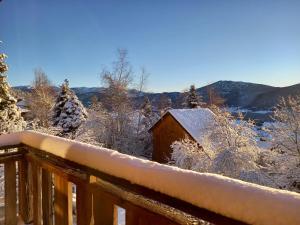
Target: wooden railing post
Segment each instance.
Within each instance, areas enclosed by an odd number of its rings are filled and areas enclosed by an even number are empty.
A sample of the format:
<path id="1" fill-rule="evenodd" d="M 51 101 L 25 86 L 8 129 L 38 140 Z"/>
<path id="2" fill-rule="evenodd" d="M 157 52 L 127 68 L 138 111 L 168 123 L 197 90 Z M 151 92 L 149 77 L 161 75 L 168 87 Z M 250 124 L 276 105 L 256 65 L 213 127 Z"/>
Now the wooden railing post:
<path id="1" fill-rule="evenodd" d="M 19 202 L 19 214 L 24 223 L 27 224 L 31 223 L 33 218 L 31 217 L 33 216 L 32 209 L 32 202 L 30 197 L 29 184 L 28 164 L 28 162 L 24 159 L 18 162 L 18 178 L 19 184 L 18 182 Z"/>
<path id="2" fill-rule="evenodd" d="M 16 188 L 16 162 L 14 161 L 7 161 L 9 162 L 5 162 L 4 166 L 5 186 L 5 225 L 16 225 L 17 223 L 17 200 L 16 195 L 17 197 Z"/>
<path id="3" fill-rule="evenodd" d="M 117 215 L 115 206 L 114 206 L 113 202 L 104 195 L 102 191 L 96 190 L 94 191 L 93 192 L 93 208 L 94 224 L 97 225 L 116 225 L 117 220 L 116 215 Z"/>
<path id="4" fill-rule="evenodd" d="M 126 223 L 126 225 L 139 225 L 139 216 L 132 210 L 130 210 L 126 209 L 125 219 Z"/>
<path id="5" fill-rule="evenodd" d="M 77 221 L 77 225 L 93 225 L 92 216 L 92 193 L 89 187 L 89 183 L 83 183 L 81 184 L 77 184 L 76 187 L 76 207 Z"/>
<path id="6" fill-rule="evenodd" d="M 71 225 L 72 223 L 72 184 L 62 177 L 56 174 L 54 176 L 54 189 L 55 187 L 54 196 L 54 212 L 55 224 L 64 225 Z"/>
<path id="7" fill-rule="evenodd" d="M 42 211 L 43 225 L 52 225 L 53 223 L 53 209 L 52 205 L 53 201 L 52 184 L 52 175 L 50 172 L 43 168 L 42 171 Z"/>
<path id="8" fill-rule="evenodd" d="M 40 225 L 42 222 L 42 216 L 41 192 L 41 169 L 37 164 L 36 162 L 32 162 L 31 165 L 32 171 L 32 184 L 33 202 L 33 221 L 34 225 Z"/>

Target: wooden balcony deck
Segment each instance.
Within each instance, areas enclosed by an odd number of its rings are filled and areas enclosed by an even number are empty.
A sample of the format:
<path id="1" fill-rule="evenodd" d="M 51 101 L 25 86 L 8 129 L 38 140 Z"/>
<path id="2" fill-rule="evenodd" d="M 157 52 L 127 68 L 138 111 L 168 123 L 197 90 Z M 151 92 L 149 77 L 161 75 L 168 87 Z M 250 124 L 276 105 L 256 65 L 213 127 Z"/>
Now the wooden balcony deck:
<path id="1" fill-rule="evenodd" d="M 231 180 L 224 182 L 224 199 L 229 198 L 225 190 L 236 190 L 236 196 L 244 196 L 242 200 L 232 198 L 228 203 L 228 208 L 216 203 L 216 210 L 212 210 L 209 202 L 197 200 L 198 196 L 188 199 L 189 195 L 176 198 L 176 193 L 180 196 L 191 184 L 191 192 L 198 190 L 197 182 L 201 176 L 194 172 L 191 176 L 196 182 L 188 184 L 178 184 L 179 188 L 172 187 L 172 182 L 176 182 L 176 175 L 190 177 L 189 173 L 184 171 L 180 173 L 170 167 L 144 161 L 107 150 L 102 150 L 96 147 L 32 132 L 0 136 L 0 149 L 6 151 L 0 154 L 0 163 L 4 165 L 5 205 L 5 225 L 21 224 L 65 225 L 69 224 L 88 225 L 92 224 L 107 225 L 118 224 L 118 211 L 115 206 L 125 209 L 125 224 L 132 225 L 156 225 L 165 224 L 169 225 L 182 224 L 201 224 L 205 221 L 215 224 L 300 224 L 300 195 L 294 193 L 264 188 L 257 185 L 245 184 L 239 188 L 239 181 Z M 112 164 L 117 160 L 131 162 L 125 168 L 122 164 L 115 172 Z M 247 196 L 247 187 L 261 195 L 257 197 Z M 162 188 L 161 179 L 169 179 L 170 187 Z M 159 174 L 160 169 L 173 175 L 167 178 Z M 157 176 L 152 185 L 146 182 L 153 174 Z M 141 169 L 145 177 L 138 177 L 133 171 Z M 213 199 L 219 194 L 213 191 L 207 190 Z M 231 205 L 240 206 L 241 210 L 234 211 Z M 253 200 L 257 200 L 257 208 L 253 208 Z M 72 192 L 76 192 L 76 201 L 74 201 Z M 282 217 L 275 217 L 276 213 L 282 213 Z M 260 212 L 261 207 L 267 208 L 265 212 Z M 204 194 L 199 187 L 199 195 Z M 270 210 L 274 212 L 274 215 L 269 215 Z M 91 154 L 95 159 L 90 161 Z M 81 163 L 85 160 L 92 163 Z M 109 154 L 106 159 L 104 154 Z M 97 155 L 102 158 L 97 160 Z M 222 192 L 222 187 L 218 189 Z M 224 200 L 220 198 L 220 203 Z M 251 212 L 247 212 L 251 208 Z"/>

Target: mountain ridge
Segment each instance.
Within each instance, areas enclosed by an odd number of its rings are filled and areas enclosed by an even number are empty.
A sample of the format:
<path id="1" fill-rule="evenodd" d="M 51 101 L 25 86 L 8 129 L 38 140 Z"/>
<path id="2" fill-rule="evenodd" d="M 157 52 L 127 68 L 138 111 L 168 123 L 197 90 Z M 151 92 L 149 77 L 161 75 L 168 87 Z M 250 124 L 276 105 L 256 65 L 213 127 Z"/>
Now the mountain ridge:
<path id="1" fill-rule="evenodd" d="M 231 107 L 248 108 L 248 109 L 261 110 L 270 109 L 276 105 L 280 97 L 286 97 L 289 95 L 300 95 L 300 83 L 284 87 L 276 87 L 269 85 L 239 81 L 221 80 L 196 89 L 199 95 L 203 96 L 204 101 L 208 102 L 208 90 L 212 89 L 225 100 L 225 104 Z M 146 95 L 155 106 L 157 106 L 159 100 L 162 95 L 164 95 L 171 99 L 174 107 L 180 107 L 180 103 L 179 100 L 183 92 L 162 92 L 158 93 L 152 92 L 145 92 L 139 93 L 133 89 L 129 91 L 131 99 L 133 98 L 136 107 L 140 105 Z M 95 95 L 100 99 L 103 95 L 102 93 L 104 89 L 103 87 L 73 87 L 72 89 L 78 97 L 86 106 L 90 104 L 90 98 Z M 12 88 L 24 91 L 29 91 L 31 86 L 16 86 Z M 59 90 L 57 86 L 55 90 Z"/>

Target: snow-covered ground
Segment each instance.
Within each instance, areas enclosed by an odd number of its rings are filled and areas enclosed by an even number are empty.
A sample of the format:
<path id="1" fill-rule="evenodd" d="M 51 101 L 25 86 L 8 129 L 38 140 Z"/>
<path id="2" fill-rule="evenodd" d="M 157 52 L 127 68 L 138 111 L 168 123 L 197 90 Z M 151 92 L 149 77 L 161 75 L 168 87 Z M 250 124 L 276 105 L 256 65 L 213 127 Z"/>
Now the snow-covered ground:
<path id="1" fill-rule="evenodd" d="M 245 113 L 252 112 L 250 113 L 264 114 L 268 114 L 273 112 L 270 110 L 253 110 L 244 108 L 234 107 L 228 107 L 227 110 L 232 113 L 236 113 L 238 112 Z"/>

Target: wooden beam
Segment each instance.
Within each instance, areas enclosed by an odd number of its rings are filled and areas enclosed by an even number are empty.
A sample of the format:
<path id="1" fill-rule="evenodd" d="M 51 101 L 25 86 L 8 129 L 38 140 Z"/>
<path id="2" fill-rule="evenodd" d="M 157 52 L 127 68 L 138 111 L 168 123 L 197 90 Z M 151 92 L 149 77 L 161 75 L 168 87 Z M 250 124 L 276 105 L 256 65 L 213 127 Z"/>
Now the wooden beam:
<path id="1" fill-rule="evenodd" d="M 26 155 L 26 159 L 31 162 L 35 162 L 41 167 L 50 172 L 58 175 L 66 180 L 67 180 L 75 184 L 84 182 L 84 183 L 88 180 L 88 176 L 86 172 L 83 172 L 74 167 L 72 167 L 65 161 L 60 160 L 54 157 L 49 157 L 49 155 L 40 153 L 38 155 L 30 153 Z"/>
<path id="2" fill-rule="evenodd" d="M 161 216 L 137 206 L 127 202 L 125 205 L 126 209 L 126 213 L 125 215 L 126 221 L 126 225 L 153 225 L 151 224 L 160 225 L 179 225 L 181 224 L 166 218 L 166 217 Z M 194 221 L 195 223 L 189 222 L 191 223 L 183 223 L 186 224 L 198 224 L 199 221 Z"/>
<path id="3" fill-rule="evenodd" d="M 16 188 L 16 162 L 12 161 L 11 161 L 4 163 L 5 188 L 5 225 L 16 225 L 17 223 L 17 200 L 16 195 L 17 197 Z"/>
<path id="4" fill-rule="evenodd" d="M 12 145 L 0 146 L 0 150 L 6 150 L 10 149 L 19 148 L 25 145 L 21 144 L 15 144 L 17 145 Z"/>
<path id="5" fill-rule="evenodd" d="M 22 159 L 23 159 L 23 153 L 16 152 L 13 154 L 8 154 L 10 155 L 4 154 L 5 155 L 0 154 L 0 163 L 4 163 L 10 161 L 18 161 Z"/>

